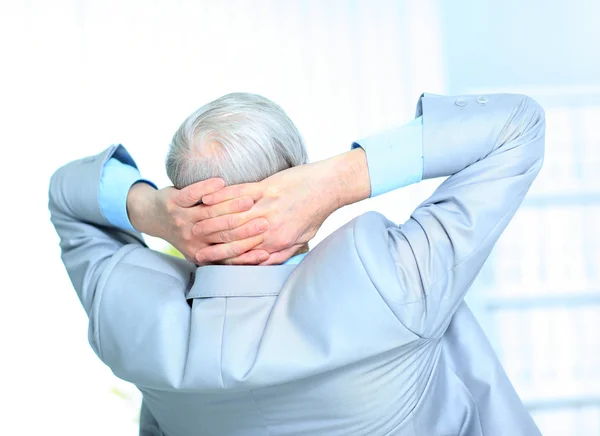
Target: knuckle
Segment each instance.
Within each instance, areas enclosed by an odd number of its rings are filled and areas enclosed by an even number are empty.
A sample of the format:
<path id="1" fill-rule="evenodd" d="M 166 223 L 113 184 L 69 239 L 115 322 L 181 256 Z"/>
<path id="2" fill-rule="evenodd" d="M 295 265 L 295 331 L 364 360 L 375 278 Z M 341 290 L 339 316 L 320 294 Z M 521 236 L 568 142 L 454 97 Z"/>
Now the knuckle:
<path id="1" fill-rule="evenodd" d="M 290 244 L 291 246 L 291 239 L 288 235 L 282 234 L 281 234 L 276 238 L 276 242 L 279 247 L 288 247 Z"/>
<path id="2" fill-rule="evenodd" d="M 174 222 L 174 224 L 177 228 L 181 228 L 184 227 L 185 223 L 185 222 L 182 218 L 176 217 L 173 222 Z"/>
<path id="3" fill-rule="evenodd" d="M 256 235 L 260 233 L 258 226 L 259 225 L 253 224 L 249 224 L 240 229 L 240 238 L 247 238 Z"/>
<path id="4" fill-rule="evenodd" d="M 202 243 L 206 244 L 207 245 L 211 244 L 220 243 L 220 241 L 217 234 L 213 234 L 209 235 L 206 235 L 202 237 Z"/>
<path id="5" fill-rule="evenodd" d="M 200 228 L 201 230 L 201 231 L 200 235 L 204 236 L 209 235 L 212 233 L 214 233 L 214 229 L 211 229 L 209 225 L 205 224 L 201 224 Z"/>
<path id="6" fill-rule="evenodd" d="M 269 225 L 268 221 L 267 221 L 263 219 L 259 219 L 261 220 L 257 220 L 254 225 L 254 231 L 258 233 L 261 233 L 268 229 L 268 225 Z"/>
<path id="7" fill-rule="evenodd" d="M 282 218 L 276 215 L 274 216 L 269 218 L 269 220 L 270 228 L 277 231 L 281 234 L 281 228 L 283 224 Z"/>
<path id="8" fill-rule="evenodd" d="M 245 196 L 243 199 L 243 207 L 245 210 L 249 209 L 253 206 L 254 202 L 255 201 L 251 198 L 253 197 Z"/>
<path id="9" fill-rule="evenodd" d="M 237 224 L 235 216 L 231 215 L 230 214 L 227 218 L 226 222 L 228 229 L 232 229 L 238 226 L 235 225 Z"/>
<path id="10" fill-rule="evenodd" d="M 242 248 L 240 244 L 236 242 L 233 242 L 231 246 L 232 253 L 236 256 L 237 256 L 243 253 L 243 252 Z"/>
<path id="11" fill-rule="evenodd" d="M 215 218 L 216 216 L 215 210 L 214 207 L 208 207 L 205 209 L 206 215 L 209 218 Z"/>
<path id="12" fill-rule="evenodd" d="M 190 197 L 194 198 L 194 199 L 201 195 L 204 185 L 204 180 L 203 182 L 197 183 L 190 185 L 189 189 L 189 193 Z"/>
<path id="13" fill-rule="evenodd" d="M 168 214 L 172 215 L 175 209 L 176 209 L 176 205 L 175 203 L 171 201 L 167 201 L 166 204 L 166 210 Z"/>
<path id="14" fill-rule="evenodd" d="M 225 243 L 230 242 L 230 238 L 231 240 L 229 233 L 225 231 L 220 231 L 218 234 L 218 238 L 220 241 Z"/>
<path id="15" fill-rule="evenodd" d="M 265 193 L 267 196 L 276 198 L 281 196 L 280 189 L 280 187 L 272 184 L 266 188 Z"/>

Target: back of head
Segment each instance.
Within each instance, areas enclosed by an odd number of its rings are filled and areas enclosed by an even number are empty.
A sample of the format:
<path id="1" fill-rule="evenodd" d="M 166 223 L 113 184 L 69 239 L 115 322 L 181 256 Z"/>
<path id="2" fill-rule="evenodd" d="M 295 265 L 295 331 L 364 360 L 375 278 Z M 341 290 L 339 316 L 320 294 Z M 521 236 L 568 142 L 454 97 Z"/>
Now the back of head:
<path id="1" fill-rule="evenodd" d="M 180 188 L 213 177 L 219 177 L 225 180 L 227 185 L 260 181 L 280 171 L 307 162 L 306 148 L 296 127 L 282 109 L 271 101 L 259 95 L 244 93 L 232 93 L 224 96 L 207 104 L 190 115 L 179 128 L 173 137 L 167 157 L 166 164 L 167 173 L 174 186 Z"/>

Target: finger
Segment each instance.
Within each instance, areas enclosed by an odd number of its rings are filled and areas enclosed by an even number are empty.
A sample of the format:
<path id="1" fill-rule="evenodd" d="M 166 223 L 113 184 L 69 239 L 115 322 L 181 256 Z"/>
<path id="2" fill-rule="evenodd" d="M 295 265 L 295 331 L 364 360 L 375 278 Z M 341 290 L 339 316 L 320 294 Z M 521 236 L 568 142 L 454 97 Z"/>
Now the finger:
<path id="1" fill-rule="evenodd" d="M 262 234 L 240 241 L 235 241 L 224 244 L 217 244 L 204 248 L 196 253 L 196 261 L 200 264 L 204 264 L 217 262 L 236 257 L 252 249 L 261 243 L 262 243 L 264 238 Z"/>
<path id="2" fill-rule="evenodd" d="M 235 229 L 219 231 L 215 233 L 207 235 L 204 240 L 209 243 L 225 243 L 242 240 L 254 236 L 261 234 L 268 230 L 269 224 L 267 220 L 263 218 L 257 218 Z"/>
<path id="3" fill-rule="evenodd" d="M 199 203 L 204 196 L 211 194 L 221 189 L 225 186 L 224 180 L 219 178 L 213 178 L 205 180 L 187 186 L 181 189 L 176 196 L 175 199 L 176 204 L 182 207 L 191 207 Z"/>
<path id="4" fill-rule="evenodd" d="M 216 204 L 211 206 L 203 205 L 198 206 L 194 211 L 194 222 L 200 221 L 225 215 L 247 211 L 253 206 L 254 202 L 251 196 L 244 196 L 235 199 Z"/>
<path id="5" fill-rule="evenodd" d="M 212 218 L 197 222 L 193 227 L 192 230 L 193 235 L 200 236 L 206 236 L 217 232 L 231 230 L 239 227 L 247 223 L 254 218 L 251 211 L 248 211 L 239 213 L 224 215 L 218 217 Z"/>
<path id="6" fill-rule="evenodd" d="M 204 204 L 211 205 L 243 196 L 250 196 L 256 201 L 257 189 L 257 183 L 250 183 L 248 184 L 233 185 L 224 188 L 213 193 L 208 193 L 202 197 L 202 201 Z"/>
<path id="7" fill-rule="evenodd" d="M 257 265 L 268 260 L 269 258 L 269 252 L 262 250 L 251 250 L 241 255 L 231 259 L 227 259 L 218 263 L 225 265 Z"/>
<path id="8" fill-rule="evenodd" d="M 265 261 L 259 264 L 261 265 L 278 265 L 282 264 L 295 255 L 298 250 L 302 245 L 296 245 L 289 248 L 282 250 L 278 252 L 271 253 L 269 258 Z"/>

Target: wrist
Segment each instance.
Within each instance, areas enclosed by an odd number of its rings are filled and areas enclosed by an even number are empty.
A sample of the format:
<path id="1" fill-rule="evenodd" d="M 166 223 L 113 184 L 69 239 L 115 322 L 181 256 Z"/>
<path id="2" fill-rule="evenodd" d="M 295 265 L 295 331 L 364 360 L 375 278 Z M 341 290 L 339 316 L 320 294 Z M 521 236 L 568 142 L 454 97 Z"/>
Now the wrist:
<path id="1" fill-rule="evenodd" d="M 336 209 L 369 198 L 371 193 L 371 189 L 366 154 L 362 148 L 357 148 L 350 151 L 334 157 L 331 160 L 331 168 L 328 174 L 328 184 L 333 187 L 334 200 L 336 204 Z"/>
<path id="2" fill-rule="evenodd" d="M 157 192 L 153 187 L 146 183 L 141 182 L 135 184 L 130 187 L 127 198 L 127 211 L 129 219 L 132 225 L 137 231 L 153 236 L 157 236 L 155 231 L 152 227 L 152 221 L 151 217 L 155 216 L 154 209 L 155 202 L 154 197 Z"/>

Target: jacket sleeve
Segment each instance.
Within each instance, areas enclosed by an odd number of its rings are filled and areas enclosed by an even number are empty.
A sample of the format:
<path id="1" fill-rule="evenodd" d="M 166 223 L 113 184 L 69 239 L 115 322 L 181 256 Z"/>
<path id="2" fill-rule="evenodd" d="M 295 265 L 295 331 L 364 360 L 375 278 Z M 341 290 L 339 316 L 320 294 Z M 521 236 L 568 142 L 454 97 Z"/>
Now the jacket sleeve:
<path id="1" fill-rule="evenodd" d="M 71 281 L 90 320 L 89 340 L 94 350 L 98 353 L 97 333 L 95 328 L 98 298 L 97 291 L 101 287 L 101 283 L 108 275 L 116 257 L 133 247 L 146 247 L 141 234 L 135 231 L 123 230 L 112 226 L 102 214 L 98 200 L 98 191 L 104 165 L 110 158 L 114 157 L 126 163 L 135 165 L 123 147 L 119 145 L 110 147 L 98 155 L 74 161 L 58 169 L 51 178 L 49 190 L 49 208 L 52 222 L 60 239 L 61 256 Z"/>
<path id="2" fill-rule="evenodd" d="M 416 115 L 423 116 L 423 178 L 449 176 L 430 197 L 415 210 L 408 221 L 398 226 L 384 219 L 380 238 L 373 238 L 373 231 L 356 232 L 355 241 L 357 251 L 373 283 L 400 321 L 412 331 L 422 337 L 441 337 L 495 243 L 515 213 L 542 165 L 544 152 L 545 120 L 543 109 L 531 98 L 520 95 L 499 94 L 485 97 L 445 97 L 424 95 L 419 102 Z"/>
<path id="3" fill-rule="evenodd" d="M 56 171 L 51 179 L 49 191 L 49 206 L 52 221 L 60 238 L 61 256 L 69 276 L 89 319 L 89 341 L 96 354 L 120 378 L 145 386 L 173 387 L 181 380 L 189 343 L 189 329 L 191 313 L 185 293 L 197 267 L 186 261 L 148 249 L 138 231 L 120 228 L 110 223 L 102 211 L 99 198 L 100 188 L 107 162 L 113 158 L 135 168 L 135 162 L 121 145 L 110 147 L 98 155 L 71 162 Z M 122 201 L 122 195 L 105 196 L 104 201 Z M 134 183 L 137 176 L 119 180 L 124 183 Z"/>

